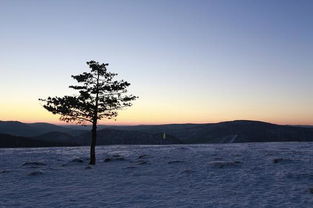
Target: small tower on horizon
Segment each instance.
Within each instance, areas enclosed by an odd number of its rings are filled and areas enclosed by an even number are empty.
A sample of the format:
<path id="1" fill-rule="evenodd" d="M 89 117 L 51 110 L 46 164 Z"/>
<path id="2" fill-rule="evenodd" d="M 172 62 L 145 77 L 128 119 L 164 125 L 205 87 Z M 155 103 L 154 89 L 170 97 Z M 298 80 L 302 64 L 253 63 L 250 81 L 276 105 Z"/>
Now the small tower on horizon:
<path id="1" fill-rule="evenodd" d="M 163 132 L 162 137 L 160 142 L 161 146 L 163 144 L 163 140 L 167 139 L 166 138 L 166 134 L 167 133 Z"/>
<path id="2" fill-rule="evenodd" d="M 166 139 L 166 133 L 164 131 L 163 134 L 162 138 L 165 139 Z"/>

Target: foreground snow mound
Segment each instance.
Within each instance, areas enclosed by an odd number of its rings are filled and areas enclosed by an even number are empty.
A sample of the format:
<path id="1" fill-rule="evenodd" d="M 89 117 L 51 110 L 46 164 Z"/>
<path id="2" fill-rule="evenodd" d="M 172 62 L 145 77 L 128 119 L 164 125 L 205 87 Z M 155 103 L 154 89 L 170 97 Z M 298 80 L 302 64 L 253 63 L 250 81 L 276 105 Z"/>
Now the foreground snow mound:
<path id="1" fill-rule="evenodd" d="M 313 143 L 247 143 L 241 144 L 184 145 L 160 146 L 105 146 L 97 147 L 97 166 L 88 166 L 89 147 L 71 147 L 20 149 L 0 149 L 0 207 L 128 207 L 205 207 L 222 208 L 229 207 L 240 208 L 245 207 L 249 208 L 253 207 L 276 208 L 313 207 Z"/>

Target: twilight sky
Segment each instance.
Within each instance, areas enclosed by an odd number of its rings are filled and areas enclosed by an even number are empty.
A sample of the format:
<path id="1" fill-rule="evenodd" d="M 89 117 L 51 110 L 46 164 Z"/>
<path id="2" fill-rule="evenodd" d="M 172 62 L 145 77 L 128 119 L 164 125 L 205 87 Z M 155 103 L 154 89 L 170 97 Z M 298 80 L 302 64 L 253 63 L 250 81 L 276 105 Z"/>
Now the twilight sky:
<path id="1" fill-rule="evenodd" d="M 132 83 L 130 92 L 140 97 L 131 108 L 122 111 L 114 124 L 183 123 L 213 122 L 240 119 L 260 120 L 283 124 L 313 124 L 313 1 L 307 0 L 206 0 L 150 0 L 72 1 L 55 0 L 47 1 L 28 1 L 2 0 L 0 7 L 0 120 L 18 120 L 26 122 L 46 122 L 59 123 L 58 118 L 42 108 L 38 98 L 44 98 L 48 96 L 59 96 L 75 93 L 67 87 L 73 83 L 70 75 L 89 70 L 85 62 L 93 59 L 97 61 L 110 63 L 109 70 L 119 73 L 119 77 Z M 113 122 L 104 120 L 104 124 Z"/>

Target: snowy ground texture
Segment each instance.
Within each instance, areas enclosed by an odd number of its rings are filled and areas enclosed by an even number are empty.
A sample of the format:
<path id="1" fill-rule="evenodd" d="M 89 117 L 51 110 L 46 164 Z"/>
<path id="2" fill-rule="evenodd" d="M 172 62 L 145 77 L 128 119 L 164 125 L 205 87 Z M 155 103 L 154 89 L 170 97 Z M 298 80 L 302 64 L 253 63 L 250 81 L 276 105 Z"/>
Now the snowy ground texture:
<path id="1" fill-rule="evenodd" d="M 240 208 L 244 207 L 251 208 L 259 207 L 270 208 L 275 207 L 288 208 L 313 207 L 313 143 L 249 143 L 243 144 L 182 145 L 156 146 L 105 146 L 97 147 L 98 164 L 90 168 L 86 157 L 89 151 L 88 147 L 37 148 L 29 149 L 0 149 L 0 207 L 128 207 L 185 207 Z"/>

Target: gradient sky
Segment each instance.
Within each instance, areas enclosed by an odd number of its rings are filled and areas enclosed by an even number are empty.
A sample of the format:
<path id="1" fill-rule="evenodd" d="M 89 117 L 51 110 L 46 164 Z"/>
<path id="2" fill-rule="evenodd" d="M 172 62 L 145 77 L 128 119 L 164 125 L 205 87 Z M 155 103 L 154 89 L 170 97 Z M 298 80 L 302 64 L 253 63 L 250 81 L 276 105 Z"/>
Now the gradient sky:
<path id="1" fill-rule="evenodd" d="M 133 83 L 129 91 L 140 97 L 131 108 L 122 111 L 114 124 L 181 123 L 213 122 L 240 119 L 260 120 L 283 124 L 313 124 L 313 1 L 295 0 L 206 0 L 162 0 L 148 1 L 144 0 L 80 1 L 76 0 L 26 1 L 2 0 L 0 7 L 0 120 L 18 120 L 26 122 L 59 122 L 57 117 L 43 109 L 38 99 L 50 96 L 59 96 L 75 93 L 67 87 L 73 83 L 70 76 L 88 70 L 85 62 L 93 59 L 97 61 L 110 63 L 109 70 L 119 73 L 119 77 Z M 113 122 L 104 120 L 104 124 Z"/>

